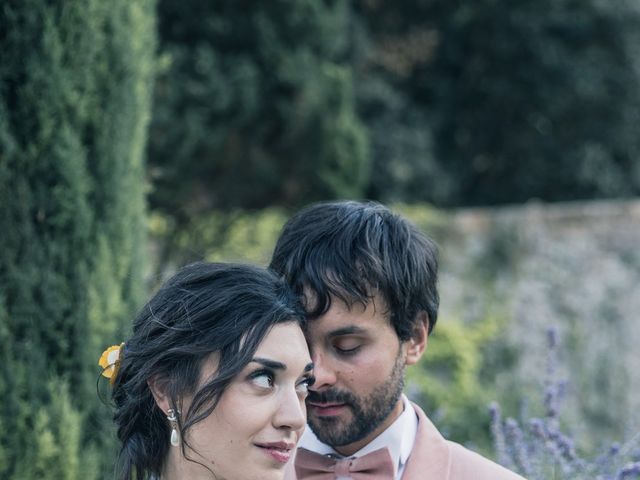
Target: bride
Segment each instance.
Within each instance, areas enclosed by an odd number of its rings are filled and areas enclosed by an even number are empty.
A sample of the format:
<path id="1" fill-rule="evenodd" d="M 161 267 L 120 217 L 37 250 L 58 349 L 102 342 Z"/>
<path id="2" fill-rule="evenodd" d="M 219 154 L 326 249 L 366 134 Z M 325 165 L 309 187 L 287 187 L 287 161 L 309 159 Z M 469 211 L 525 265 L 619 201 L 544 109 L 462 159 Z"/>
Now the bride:
<path id="1" fill-rule="evenodd" d="M 244 265 L 199 263 L 184 268 L 168 281 L 145 306 L 134 321 L 132 337 L 121 346 L 108 348 L 101 359 L 103 374 L 111 379 L 118 439 L 121 443 L 116 477 L 123 480 L 228 479 L 238 480 L 281 479 L 306 424 L 305 399 L 308 387 L 313 383 L 311 360 L 301 327 L 305 315 L 288 289 L 274 274 L 260 268 Z"/>

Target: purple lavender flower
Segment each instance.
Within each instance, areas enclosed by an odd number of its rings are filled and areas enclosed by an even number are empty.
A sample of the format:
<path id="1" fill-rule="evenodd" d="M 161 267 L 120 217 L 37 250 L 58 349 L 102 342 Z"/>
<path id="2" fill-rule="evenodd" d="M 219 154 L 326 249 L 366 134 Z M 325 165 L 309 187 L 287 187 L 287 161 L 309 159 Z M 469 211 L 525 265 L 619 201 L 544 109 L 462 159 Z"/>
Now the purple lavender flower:
<path id="1" fill-rule="evenodd" d="M 640 457 L 636 456 L 640 451 L 640 432 L 625 444 L 612 443 L 604 454 L 594 458 L 584 458 L 577 449 L 575 439 L 561 430 L 559 414 L 563 396 L 567 383 L 556 378 L 555 355 L 559 341 L 556 330 L 550 329 L 548 333 L 549 352 L 548 356 L 547 377 L 544 384 L 543 404 L 545 408 L 545 417 L 526 420 L 527 429 L 523 429 L 518 421 L 512 418 L 503 419 L 500 407 L 496 402 L 490 405 L 491 427 L 498 461 L 507 467 L 518 472 L 530 480 L 613 480 L 640 479 Z"/>
<path id="2" fill-rule="evenodd" d="M 640 478 L 640 462 L 635 462 L 637 463 L 632 463 L 627 465 L 620 470 L 616 478 L 620 480 L 634 478 Z"/>

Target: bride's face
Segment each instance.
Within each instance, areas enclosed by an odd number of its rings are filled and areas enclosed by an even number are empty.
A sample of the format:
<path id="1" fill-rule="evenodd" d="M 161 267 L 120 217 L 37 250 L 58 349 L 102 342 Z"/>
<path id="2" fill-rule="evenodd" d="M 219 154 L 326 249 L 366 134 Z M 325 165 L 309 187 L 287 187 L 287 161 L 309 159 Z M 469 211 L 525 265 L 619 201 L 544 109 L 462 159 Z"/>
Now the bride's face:
<path id="1" fill-rule="evenodd" d="M 274 325 L 257 349 L 253 359 L 225 390 L 211 415 L 191 428 L 187 440 L 193 450 L 187 449 L 188 456 L 210 468 L 218 479 L 249 480 L 282 479 L 285 465 L 293 455 L 297 443 L 305 427 L 306 421 L 305 399 L 312 374 L 310 357 L 304 336 L 299 326 L 294 322 Z M 201 375 L 202 384 L 215 374 L 216 366 L 215 359 L 211 359 L 204 365 Z M 196 463 L 181 462 L 183 466 L 200 476 L 206 471 Z M 186 474 L 185 478 L 196 478 Z"/>

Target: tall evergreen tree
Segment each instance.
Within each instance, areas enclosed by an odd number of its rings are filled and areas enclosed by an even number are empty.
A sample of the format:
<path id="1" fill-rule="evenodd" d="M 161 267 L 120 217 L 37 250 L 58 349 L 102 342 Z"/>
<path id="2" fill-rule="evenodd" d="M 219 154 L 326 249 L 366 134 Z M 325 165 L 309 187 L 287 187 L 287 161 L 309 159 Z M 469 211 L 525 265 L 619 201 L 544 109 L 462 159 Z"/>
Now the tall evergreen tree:
<path id="1" fill-rule="evenodd" d="M 5 1 L 0 9 L 2 61 L 0 65 L 0 374 L 0 479 L 85 479 L 110 477 L 115 451 L 99 451 L 112 440 L 110 415 L 98 401 L 96 393 L 96 362 L 103 344 L 121 339 L 125 323 L 141 300 L 144 221 L 143 151 L 149 114 L 155 40 L 154 0 L 72 0 L 51 3 L 44 0 Z"/>

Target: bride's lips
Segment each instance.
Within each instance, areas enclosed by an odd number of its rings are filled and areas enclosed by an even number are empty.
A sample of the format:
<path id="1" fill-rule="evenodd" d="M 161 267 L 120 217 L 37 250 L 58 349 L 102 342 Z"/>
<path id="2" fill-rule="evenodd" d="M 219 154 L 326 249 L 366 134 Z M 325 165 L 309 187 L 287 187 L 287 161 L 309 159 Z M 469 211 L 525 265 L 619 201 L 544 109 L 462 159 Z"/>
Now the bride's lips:
<path id="1" fill-rule="evenodd" d="M 312 402 L 307 402 L 307 406 L 315 415 L 320 416 L 335 416 L 341 414 L 347 406 L 345 403 L 338 403 L 334 402 L 330 403 Z"/>
<path id="2" fill-rule="evenodd" d="M 295 447 L 295 443 L 283 442 L 266 442 L 264 443 L 255 443 L 255 446 L 261 449 L 267 456 L 280 463 L 284 464 L 288 462 Z"/>

